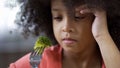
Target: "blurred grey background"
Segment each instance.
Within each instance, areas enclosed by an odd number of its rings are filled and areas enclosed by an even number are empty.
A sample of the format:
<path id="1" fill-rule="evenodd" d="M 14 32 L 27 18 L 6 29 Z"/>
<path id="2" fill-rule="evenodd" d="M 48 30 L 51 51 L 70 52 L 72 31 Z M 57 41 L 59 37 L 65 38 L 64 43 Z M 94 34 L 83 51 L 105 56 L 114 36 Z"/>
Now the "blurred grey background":
<path id="1" fill-rule="evenodd" d="M 0 0 L 0 68 L 8 68 L 9 64 L 16 61 L 18 59 L 31 51 L 35 42 L 37 38 L 31 36 L 26 39 L 23 37 L 19 28 L 15 23 L 16 13 L 20 11 L 20 4 L 22 4 L 22 1 L 25 1 L 23 0 Z M 18 1 L 20 2 L 18 3 L 17 1 Z"/>

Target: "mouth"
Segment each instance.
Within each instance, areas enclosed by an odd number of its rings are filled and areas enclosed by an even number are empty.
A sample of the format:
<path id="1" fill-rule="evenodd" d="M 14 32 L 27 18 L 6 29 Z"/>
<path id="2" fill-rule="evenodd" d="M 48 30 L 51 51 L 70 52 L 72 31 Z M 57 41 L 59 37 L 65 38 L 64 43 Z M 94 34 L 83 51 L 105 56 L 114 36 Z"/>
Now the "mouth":
<path id="1" fill-rule="evenodd" d="M 70 38 L 66 38 L 62 39 L 62 42 L 65 44 L 70 44 L 68 45 L 73 44 L 76 42 L 77 42 L 77 40 Z"/>

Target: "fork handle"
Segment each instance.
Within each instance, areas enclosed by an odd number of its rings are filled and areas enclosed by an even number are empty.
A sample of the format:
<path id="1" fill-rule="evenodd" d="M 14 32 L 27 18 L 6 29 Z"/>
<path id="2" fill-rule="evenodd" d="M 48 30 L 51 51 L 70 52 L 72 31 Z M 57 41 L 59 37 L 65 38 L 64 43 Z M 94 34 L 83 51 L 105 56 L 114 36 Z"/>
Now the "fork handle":
<path id="1" fill-rule="evenodd" d="M 33 66 L 30 68 L 38 68 L 38 66 Z"/>

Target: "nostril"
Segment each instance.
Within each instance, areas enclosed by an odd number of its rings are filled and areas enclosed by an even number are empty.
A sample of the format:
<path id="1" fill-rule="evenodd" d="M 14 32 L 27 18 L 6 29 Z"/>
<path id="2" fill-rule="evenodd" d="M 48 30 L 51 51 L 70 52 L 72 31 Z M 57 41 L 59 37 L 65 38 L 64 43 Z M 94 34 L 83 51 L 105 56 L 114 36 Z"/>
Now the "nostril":
<path id="1" fill-rule="evenodd" d="M 64 27 L 63 27 L 62 31 L 65 32 L 73 32 L 73 28 L 66 26 Z"/>

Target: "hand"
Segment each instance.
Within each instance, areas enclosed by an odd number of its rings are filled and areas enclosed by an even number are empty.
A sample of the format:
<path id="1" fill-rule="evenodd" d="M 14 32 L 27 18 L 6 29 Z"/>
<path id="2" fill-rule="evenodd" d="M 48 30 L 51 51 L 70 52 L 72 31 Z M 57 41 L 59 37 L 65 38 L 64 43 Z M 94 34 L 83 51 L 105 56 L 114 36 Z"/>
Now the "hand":
<path id="1" fill-rule="evenodd" d="M 107 22 L 106 11 L 102 9 L 90 9 L 86 7 L 84 8 L 82 8 L 84 9 L 79 12 L 83 14 L 86 13 L 92 13 L 95 17 L 95 18 L 92 25 L 92 32 L 95 39 L 106 34 L 108 34 Z"/>
<path id="2" fill-rule="evenodd" d="M 92 13 L 95 17 L 95 18 L 92 25 L 92 32 L 95 39 L 98 44 L 98 45 L 100 49 L 101 54 L 105 64 L 106 68 L 120 68 L 120 52 L 113 40 L 108 31 L 107 24 L 107 19 L 105 10 L 101 9 L 90 9 L 86 8 L 82 10 L 79 12 L 84 14 L 85 13 Z"/>

